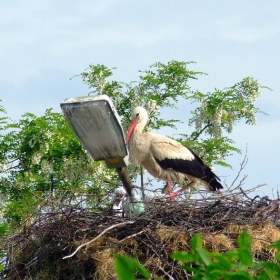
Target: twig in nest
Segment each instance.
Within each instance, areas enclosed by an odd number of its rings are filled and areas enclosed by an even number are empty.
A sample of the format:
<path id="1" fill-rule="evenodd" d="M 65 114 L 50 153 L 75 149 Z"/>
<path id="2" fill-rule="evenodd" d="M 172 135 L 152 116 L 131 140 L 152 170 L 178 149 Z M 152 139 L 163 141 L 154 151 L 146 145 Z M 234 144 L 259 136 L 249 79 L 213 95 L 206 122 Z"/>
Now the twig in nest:
<path id="1" fill-rule="evenodd" d="M 240 186 L 240 190 L 245 197 L 250 200 L 252 200 L 243 190 Z"/>
<path id="2" fill-rule="evenodd" d="M 132 224 L 134 222 L 132 221 L 125 221 L 127 222 L 122 222 L 111 226 L 107 228 L 103 231 L 97 236 L 93 239 L 85 243 L 80 245 L 73 253 L 67 256 L 63 257 L 63 259 L 69 258 L 73 256 L 83 247 L 88 245 L 96 240 L 108 231 L 116 227 L 117 227 L 128 224 Z"/>
<path id="3" fill-rule="evenodd" d="M 159 268 L 165 275 L 169 277 L 170 280 L 175 280 L 172 276 L 165 271 L 162 267 L 159 267 Z"/>
<path id="4" fill-rule="evenodd" d="M 145 231 L 143 230 L 141 231 L 126 237 L 119 241 L 120 242 L 122 242 L 130 238 L 134 237 L 143 233 Z"/>
<path id="5" fill-rule="evenodd" d="M 246 147 L 244 158 L 240 165 L 240 168 L 236 177 L 233 181 L 230 187 L 230 189 L 231 189 L 239 177 L 241 173 L 246 166 L 248 162 L 247 152 L 248 148 L 247 144 Z M 247 177 L 248 176 L 244 176 L 244 177 L 241 181 L 239 185 L 241 185 L 241 184 Z"/>

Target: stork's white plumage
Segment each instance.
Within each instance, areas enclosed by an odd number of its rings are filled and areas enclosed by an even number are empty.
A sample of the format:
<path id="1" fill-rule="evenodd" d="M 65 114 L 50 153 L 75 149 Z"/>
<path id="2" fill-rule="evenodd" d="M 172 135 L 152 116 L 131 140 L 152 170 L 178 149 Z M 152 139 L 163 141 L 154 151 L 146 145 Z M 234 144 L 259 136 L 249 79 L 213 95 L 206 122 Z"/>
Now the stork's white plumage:
<path id="1" fill-rule="evenodd" d="M 144 133 L 144 129 L 148 120 L 148 112 L 142 107 L 136 107 L 132 113 L 132 121 L 126 137 L 126 141 L 128 144 L 131 157 L 133 162 L 142 166 L 152 175 L 157 178 L 168 181 L 168 189 L 169 195 L 172 199 L 195 182 L 200 184 L 210 191 L 215 191 L 223 188 L 219 181 L 221 180 L 213 173 L 209 167 L 205 165 L 201 159 L 190 149 L 184 146 L 180 143 L 167 137 L 150 132 Z M 171 181 L 181 181 L 188 179 L 190 183 L 175 193 L 172 192 Z"/>

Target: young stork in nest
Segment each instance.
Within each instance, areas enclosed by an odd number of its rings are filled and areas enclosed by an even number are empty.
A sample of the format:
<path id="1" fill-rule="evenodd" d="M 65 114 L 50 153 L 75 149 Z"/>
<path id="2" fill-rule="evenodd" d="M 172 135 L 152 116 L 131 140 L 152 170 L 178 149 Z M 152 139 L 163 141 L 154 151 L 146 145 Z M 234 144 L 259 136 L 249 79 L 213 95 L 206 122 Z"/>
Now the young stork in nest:
<path id="1" fill-rule="evenodd" d="M 128 144 L 131 158 L 133 162 L 142 166 L 152 175 L 157 178 L 167 181 L 168 187 L 168 193 L 171 199 L 174 200 L 176 196 L 196 182 L 204 186 L 208 191 L 215 191 L 223 188 L 219 181 L 220 181 L 219 177 L 214 174 L 208 166 L 204 164 L 202 160 L 190 149 L 176 141 L 167 137 L 156 134 L 152 132 L 143 133 L 145 127 L 148 121 L 148 113 L 144 108 L 139 106 L 132 111 L 132 121 L 126 137 L 126 141 Z M 185 186 L 173 194 L 172 190 L 171 181 L 181 181 L 188 179 L 190 182 Z"/>

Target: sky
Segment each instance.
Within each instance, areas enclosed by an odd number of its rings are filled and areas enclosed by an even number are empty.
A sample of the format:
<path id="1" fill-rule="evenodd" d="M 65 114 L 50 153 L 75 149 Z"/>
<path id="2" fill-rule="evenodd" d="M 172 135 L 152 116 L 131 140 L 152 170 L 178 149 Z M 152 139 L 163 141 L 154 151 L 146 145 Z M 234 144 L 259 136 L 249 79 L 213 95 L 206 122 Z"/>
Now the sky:
<path id="1" fill-rule="evenodd" d="M 2 1 L 0 8 L 0 99 L 9 116 L 14 120 L 19 120 L 22 114 L 29 112 L 39 116 L 44 114 L 46 109 L 51 108 L 56 112 L 61 112 L 60 103 L 67 98 L 87 95 L 89 91 L 80 78 L 69 79 L 82 72 L 91 64 L 103 64 L 110 68 L 116 67 L 113 78 L 119 81 L 129 82 L 138 79 L 140 70 L 147 70 L 149 66 L 156 62 L 166 63 L 172 60 L 197 62 L 189 67 L 193 70 L 207 72 L 208 76 L 203 76 L 191 84 L 194 91 L 197 89 L 205 93 L 231 86 L 248 76 L 253 77 L 262 85 L 270 87 L 272 91 L 264 89 L 261 99 L 257 101 L 257 107 L 270 115 L 257 115 L 257 126 L 249 126 L 241 123 L 234 127 L 231 137 L 244 153 L 247 145 L 248 162 L 241 176 L 248 175 L 243 189 L 250 189 L 264 183 L 268 184 L 257 190 L 256 195 L 275 197 L 280 184 L 278 164 L 280 153 L 279 145 L 280 111 L 280 21 L 279 17 L 280 1 L 239 0 L 231 1 L 198 0 L 194 1 L 149 0 L 133 1 L 124 0 L 60 1 L 55 0 L 19 1 Z M 227 161 L 232 165 L 232 169 L 216 167 L 215 171 L 226 185 L 230 185 L 238 172 L 245 153 L 229 157 Z M 188 126 L 189 112 L 192 105 L 181 101 L 177 110 L 163 110 L 164 117 L 180 118 L 186 122 L 173 133 L 187 133 L 192 130 Z M 170 131 L 160 131 L 166 134 Z"/>

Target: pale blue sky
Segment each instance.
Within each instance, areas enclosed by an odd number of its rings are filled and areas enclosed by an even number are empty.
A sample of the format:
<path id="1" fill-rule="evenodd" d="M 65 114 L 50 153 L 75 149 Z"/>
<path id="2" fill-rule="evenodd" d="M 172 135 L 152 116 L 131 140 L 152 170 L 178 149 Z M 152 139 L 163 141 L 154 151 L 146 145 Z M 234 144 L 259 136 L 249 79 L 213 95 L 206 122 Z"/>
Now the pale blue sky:
<path id="1" fill-rule="evenodd" d="M 198 89 L 204 92 L 233 85 L 244 77 L 251 76 L 259 80 L 260 84 L 271 87 L 273 91 L 264 90 L 262 99 L 256 104 L 271 116 L 259 116 L 257 126 L 253 127 L 240 125 L 233 130 L 232 136 L 238 148 L 245 150 L 247 142 L 249 161 L 244 173 L 249 175 L 244 188 L 251 188 L 262 183 L 269 183 L 258 192 L 262 195 L 271 195 L 273 188 L 274 192 L 280 184 L 278 163 L 280 155 L 279 145 L 280 111 L 280 50 L 280 1 L 239 0 L 235 1 L 170 1 L 163 0 L 119 1 L 59 1 L 55 0 L 41 1 L 11 1 L 2 1 L 0 8 L 0 99 L 9 116 L 16 120 L 25 112 L 30 112 L 41 116 L 47 108 L 53 107 L 55 111 L 60 112 L 60 102 L 69 97 L 87 95 L 88 90 L 79 78 L 68 80 L 73 76 L 81 72 L 91 64 L 104 64 L 109 67 L 118 67 L 113 78 L 127 82 L 138 79 L 138 70 L 144 70 L 156 61 L 165 62 L 172 60 L 195 61 L 192 69 L 207 72 L 208 76 L 201 77 L 198 81 L 192 82 L 193 89 Z M 216 173 L 231 183 L 237 172 L 243 156 L 237 155 L 228 159 L 234 170 L 217 168 Z M 189 103 L 181 103 L 178 111 L 164 111 L 167 117 L 179 114 L 180 118 L 187 122 L 179 127 L 177 133 L 191 131 L 187 126 Z"/>

